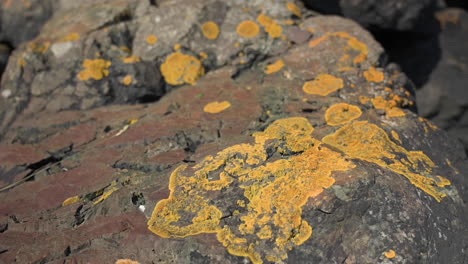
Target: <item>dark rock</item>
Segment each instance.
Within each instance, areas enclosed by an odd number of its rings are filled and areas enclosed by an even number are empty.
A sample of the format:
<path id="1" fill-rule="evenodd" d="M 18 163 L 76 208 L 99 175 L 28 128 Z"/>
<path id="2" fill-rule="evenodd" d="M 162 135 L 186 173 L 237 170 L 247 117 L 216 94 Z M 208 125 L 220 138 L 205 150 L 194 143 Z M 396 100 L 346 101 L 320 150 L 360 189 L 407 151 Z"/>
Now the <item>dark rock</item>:
<path id="1" fill-rule="evenodd" d="M 244 5 L 215 1 L 134 2 L 114 0 L 98 6 L 93 2 L 70 8 L 87 18 L 80 40 L 53 42 L 45 53 L 31 51 L 25 46 L 14 52 L 2 83 L 13 92 L 0 107 L 3 114 L 10 117 L 0 144 L 0 209 L 0 263 L 136 263 L 257 263 L 462 263 L 467 259 L 468 187 L 464 173 L 468 168 L 467 158 L 461 146 L 444 132 L 411 111 L 414 103 L 409 81 L 395 65 L 383 63 L 384 51 L 371 35 L 352 21 L 334 16 L 300 17 L 288 10 L 286 1 L 260 7 L 248 1 Z M 161 75 L 154 70 L 162 63 L 178 42 L 184 56 L 207 52 L 206 74 L 202 76 L 197 60 L 188 60 L 198 75 L 178 77 L 191 85 L 171 84 L 173 76 Z M 156 103 L 107 105 L 114 94 L 116 83 L 129 71 L 133 71 L 142 88 L 161 98 Z M 261 10 L 278 20 L 296 19 L 292 26 L 289 20 L 282 25 L 284 37 L 274 38 L 276 26 L 251 38 L 238 36 L 237 26 L 245 20 L 255 20 Z M 206 16 L 220 24 L 221 32 L 217 39 L 204 38 L 197 25 Z M 131 35 L 131 49 L 141 60 L 127 65 L 119 58 L 129 50 L 113 47 L 129 41 Z M 68 25 L 57 15 L 44 29 L 50 39 Z M 97 50 L 105 60 L 85 63 L 101 71 L 83 73 L 83 58 L 94 59 Z M 133 87 L 122 98 L 140 98 L 139 87 Z M 144 44 L 152 34 L 158 37 L 159 48 Z M 70 69 L 58 77 L 48 80 L 52 70 Z M 20 68 L 15 63 L 23 54 L 29 62 Z M 47 81 L 58 87 L 54 89 L 43 85 Z M 253 27 L 242 32 L 250 37 Z M 98 80 L 79 80 L 96 75 Z M 52 108 L 52 100 L 60 97 Z M 20 110 L 8 111 L 8 106 Z"/>
<path id="2" fill-rule="evenodd" d="M 389 1 L 367 0 L 302 0 L 307 7 L 326 14 L 338 14 L 354 20 L 364 26 L 373 29 L 381 29 L 405 31 L 426 30 L 427 24 L 432 22 L 432 15 L 435 9 L 440 5 L 440 1 L 436 0 L 393 0 Z"/>
<path id="3" fill-rule="evenodd" d="M 4 42 L 9 43 L 12 47 L 16 47 L 25 42 L 31 40 L 37 36 L 43 24 L 52 16 L 54 8 L 54 0 L 30 0 L 26 1 L 22 0 L 4 0 L 0 2 L 0 42 Z"/>
<path id="4" fill-rule="evenodd" d="M 436 15 L 441 25 L 442 30 L 438 37 L 438 40 L 441 51 L 441 58 L 434 70 L 431 74 L 429 79 L 417 92 L 417 103 L 420 114 L 425 117 L 429 118 L 437 125 L 446 130 L 463 141 L 468 151 L 468 134 L 463 133 L 468 127 L 466 123 L 461 121 L 467 113 L 468 105 L 468 94 L 466 88 L 468 81 L 468 52 L 464 44 L 468 41 L 468 13 L 460 9 L 447 9 L 437 13 Z"/>

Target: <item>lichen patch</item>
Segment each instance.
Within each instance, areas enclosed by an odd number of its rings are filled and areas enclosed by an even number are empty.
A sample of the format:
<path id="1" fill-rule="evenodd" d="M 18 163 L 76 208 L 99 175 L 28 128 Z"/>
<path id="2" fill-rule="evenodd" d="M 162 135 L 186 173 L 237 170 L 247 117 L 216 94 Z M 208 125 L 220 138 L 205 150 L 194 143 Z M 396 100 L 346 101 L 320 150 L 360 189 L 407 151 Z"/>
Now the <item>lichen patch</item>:
<path id="1" fill-rule="evenodd" d="M 368 70 L 363 73 L 364 75 L 364 76 L 368 82 L 374 82 L 379 83 L 383 81 L 384 81 L 385 77 L 384 73 L 380 71 L 377 71 L 374 67 L 370 67 Z"/>
<path id="2" fill-rule="evenodd" d="M 271 38 L 278 38 L 282 36 L 282 27 L 270 17 L 264 14 L 260 14 L 257 18 L 257 22 L 258 21 L 260 25 L 262 25 Z"/>
<path id="3" fill-rule="evenodd" d="M 161 72 L 167 83 L 174 85 L 180 85 L 186 83 L 194 85 L 201 75 L 202 76 L 204 73 L 204 69 L 200 60 L 193 56 L 184 54 L 180 52 L 175 52 L 168 56 L 160 68 Z"/>
<path id="4" fill-rule="evenodd" d="M 157 36 L 153 35 L 149 35 L 148 37 L 147 35 L 146 42 L 151 45 L 155 45 L 158 41 L 158 40 Z"/>
<path id="5" fill-rule="evenodd" d="M 356 106 L 345 103 L 340 103 L 333 105 L 329 108 L 327 110 L 325 114 L 325 118 L 328 125 L 335 126 L 342 125 L 350 122 L 358 118 L 362 115 L 362 112 L 360 108 Z"/>
<path id="6" fill-rule="evenodd" d="M 344 87 L 344 83 L 342 79 L 328 74 L 321 74 L 314 79 L 314 80 L 304 83 L 303 87 L 303 91 L 309 94 L 317 95 L 326 96 Z"/>
<path id="7" fill-rule="evenodd" d="M 308 222 L 302 219 L 302 208 L 310 197 L 314 197 L 322 193 L 324 189 L 330 187 L 336 181 L 331 177 L 333 172 L 349 170 L 355 166 L 342 155 L 328 148 L 311 136 L 313 128 L 307 119 L 300 117 L 293 117 L 276 121 L 262 132 L 253 133 L 255 143 L 234 145 L 225 149 L 213 156 L 206 157 L 203 161 L 189 169 L 187 165 L 180 166 L 171 174 L 169 186 L 170 192 L 169 198 L 158 202 L 148 223 L 149 229 L 161 237 L 184 237 L 202 233 L 217 233 L 217 238 L 227 249 L 230 254 L 248 257 L 254 263 L 261 263 L 265 260 L 279 262 L 286 259 L 289 250 L 304 243 L 312 234 L 312 228 Z M 267 146 L 276 148 L 283 158 L 268 161 Z M 225 194 L 232 193 L 232 199 L 227 198 L 213 199 L 213 193 L 221 194 L 222 189 Z M 226 214 L 231 222 L 239 225 L 225 225 Z M 236 207 L 235 213 L 230 214 L 225 208 Z M 243 195 L 241 199 L 236 195 Z"/>
<path id="8" fill-rule="evenodd" d="M 227 101 L 224 101 L 220 102 L 217 101 L 209 103 L 208 104 L 204 106 L 203 111 L 204 109 L 204 112 L 210 113 L 212 114 L 219 113 L 227 109 L 231 106 L 231 103 Z"/>
<path id="9" fill-rule="evenodd" d="M 277 72 L 281 70 L 285 65 L 283 60 L 280 59 L 275 62 L 267 66 L 265 72 L 267 74 L 272 74 Z"/>
<path id="10" fill-rule="evenodd" d="M 446 183 L 439 178 L 435 179 L 431 177 L 433 170 L 436 166 L 432 160 L 421 151 L 409 151 L 392 141 L 384 130 L 376 125 L 365 121 L 356 121 L 351 124 L 342 127 L 333 134 L 324 137 L 322 141 L 342 151 L 351 157 L 374 163 L 382 167 L 387 168 L 394 172 L 404 176 L 413 184 L 417 187 L 433 197 L 439 202 L 447 195 L 439 190 L 438 185 Z M 388 160 L 392 160 L 389 164 Z"/>
<path id="11" fill-rule="evenodd" d="M 100 80 L 109 75 L 109 71 L 108 68 L 113 64 L 109 61 L 102 59 L 97 59 L 93 60 L 87 59 L 83 62 L 83 66 L 85 69 L 80 72 L 77 76 L 79 80 L 85 81 L 90 79 L 99 80 Z"/>
<path id="12" fill-rule="evenodd" d="M 258 24 L 251 20 L 247 20 L 242 22 L 237 26 L 237 32 L 239 36 L 247 38 L 252 38 L 257 36 L 260 32 L 260 28 L 258 25 Z"/>
<path id="13" fill-rule="evenodd" d="M 216 23 L 212 21 L 207 21 L 209 22 L 205 22 L 202 26 L 202 32 L 203 34 L 207 39 L 214 40 L 218 38 L 220 32 L 219 27 Z"/>

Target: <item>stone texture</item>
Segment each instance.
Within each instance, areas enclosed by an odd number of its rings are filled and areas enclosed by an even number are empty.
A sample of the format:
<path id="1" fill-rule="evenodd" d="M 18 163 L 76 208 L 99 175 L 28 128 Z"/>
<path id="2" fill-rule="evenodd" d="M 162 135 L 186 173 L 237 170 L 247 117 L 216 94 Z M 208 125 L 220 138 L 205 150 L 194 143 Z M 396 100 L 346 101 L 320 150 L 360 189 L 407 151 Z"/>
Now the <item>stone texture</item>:
<path id="1" fill-rule="evenodd" d="M 141 60 L 128 66 L 119 61 L 126 49 L 119 49 L 122 32 L 142 32 L 139 45 L 146 41 L 144 34 L 154 34 L 158 23 L 176 23 L 170 19 L 149 23 L 154 14 L 173 16 L 176 4 L 180 14 L 186 14 L 184 2 L 133 3 L 116 1 L 97 6 L 90 0 L 89 5 L 69 6 L 86 13 L 89 36 L 81 32 L 75 52 L 55 60 L 56 52 L 16 51 L 13 57 L 19 60 L 24 53 L 33 60 L 19 68 L 16 60 L 10 60 L 1 93 L 8 89 L 13 93 L 1 103 L 9 107 L 0 109 L 8 120 L 0 145 L 0 179 L 3 186 L 0 195 L 0 261 L 7 263 L 88 263 L 114 263 L 119 259 L 130 259 L 143 263 L 450 263 L 463 263 L 467 258 L 467 158 L 461 146 L 444 132 L 413 112 L 415 99 L 407 89 L 412 86 L 395 65 L 383 63 L 384 51 L 371 35 L 352 21 L 334 16 L 294 17 L 285 3 L 264 6 L 264 12 L 297 21 L 282 24 L 286 38 L 273 38 L 263 30 L 257 38 L 243 39 L 237 35 L 236 25 L 245 19 L 255 20 L 261 9 L 251 1 L 237 2 L 226 9 L 218 2 L 202 1 L 193 3 L 195 17 L 185 18 L 190 26 L 202 21 L 205 12 L 220 25 L 221 32 L 216 44 L 203 38 L 195 25 L 179 42 L 182 51 L 193 56 L 203 51 L 209 56 L 203 63 L 207 72 L 193 85 L 174 87 L 164 84 L 164 89 L 172 90 L 156 102 L 146 104 L 94 106 L 107 103 L 105 95 L 115 92 L 115 84 L 131 70 L 150 79 L 140 84 L 144 87 L 151 82 L 162 82 L 160 76 L 142 73 L 159 68 L 147 66 L 161 63 L 152 47 L 140 50 Z M 52 66 L 70 69 L 73 77 L 52 91 L 38 85 L 36 91 L 50 96 L 29 96 L 37 71 Z M 95 59 L 96 50 L 113 62 L 103 80 L 80 81 L 75 76 L 81 71 L 83 58 Z M 360 109 L 361 115 L 351 117 L 337 104 L 348 104 Z M 46 26 L 47 36 L 53 38 L 54 28 L 62 18 L 56 17 Z M 175 44 L 159 37 L 162 51 L 172 52 Z M 342 123 L 333 126 L 327 118 L 334 108 Z M 280 60 L 285 65 L 269 75 L 266 67 Z M 203 109 L 213 102 L 223 106 L 212 114 Z M 246 232 L 243 223 L 252 223 L 253 233 Z M 165 203 L 179 209 L 166 207 L 165 214 L 153 208 L 164 208 Z M 170 218 L 159 226 L 153 223 L 166 216 Z M 127 8 L 135 12 L 131 19 L 124 15 Z M 66 97 L 54 105 L 47 100 Z M 303 90 L 305 82 L 312 82 L 310 89 Z M 316 90 L 328 91 L 328 95 L 317 95 Z M 90 30 L 91 20 L 100 26 Z"/>
<path id="2" fill-rule="evenodd" d="M 431 22 L 432 14 L 437 8 L 443 4 L 440 0 L 393 0 L 389 1 L 367 0 L 309 0 L 304 0 L 304 3 L 310 8 L 326 14 L 339 14 L 358 22 L 363 26 L 381 30 L 418 31 L 425 31 L 427 24 Z"/>
<path id="3" fill-rule="evenodd" d="M 438 12 L 436 15 L 440 23 L 442 31 L 438 36 L 438 41 L 441 52 L 440 60 L 434 69 L 426 83 L 417 92 L 417 104 L 420 114 L 425 117 L 430 118 L 434 123 L 447 131 L 454 136 L 461 139 L 468 151 L 468 134 L 466 134 L 467 125 L 465 120 L 468 113 L 466 110 L 468 105 L 468 96 L 466 84 L 468 81 L 468 53 L 463 43 L 467 42 L 468 15 L 466 11 L 459 9 L 448 9 Z"/>

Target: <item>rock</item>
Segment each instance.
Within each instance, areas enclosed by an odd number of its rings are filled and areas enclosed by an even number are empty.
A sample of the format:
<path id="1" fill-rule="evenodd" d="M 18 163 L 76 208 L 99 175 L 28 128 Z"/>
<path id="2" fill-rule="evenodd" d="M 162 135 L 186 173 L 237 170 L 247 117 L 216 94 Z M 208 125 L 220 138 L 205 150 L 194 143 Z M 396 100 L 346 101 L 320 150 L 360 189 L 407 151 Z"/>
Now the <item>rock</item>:
<path id="1" fill-rule="evenodd" d="M 22 43 L 31 40 L 37 36 L 43 24 L 52 16 L 54 8 L 53 1 L 49 0 L 27 0 L 29 1 L 21 0 L 2 0 L 0 3 L 0 41 L 9 43 L 13 47 L 17 47 Z"/>
<path id="2" fill-rule="evenodd" d="M 446 9 L 435 14 L 441 25 L 442 30 L 438 37 L 438 40 L 441 52 L 440 60 L 431 74 L 429 80 L 417 92 L 417 105 L 421 115 L 431 119 L 434 123 L 460 139 L 468 151 L 468 135 L 460 132 L 466 130 L 467 124 L 461 121 L 463 116 L 468 114 L 466 111 L 468 104 L 468 96 L 466 92 L 466 84 L 468 81 L 468 53 L 465 47 L 462 43 L 468 41 L 467 33 L 468 19 L 468 13 L 460 9 Z"/>
<path id="3" fill-rule="evenodd" d="M 408 1 L 398 0 L 387 1 L 369 0 L 308 0 L 304 0 L 305 5 L 310 8 L 326 14 L 339 14 L 358 22 L 363 26 L 381 30 L 416 31 L 420 30 L 424 31 L 427 26 L 432 20 L 432 13 L 442 4 L 437 0 L 412 0 Z"/>
<path id="4" fill-rule="evenodd" d="M 56 2 L 53 16 L 43 27 L 40 34 L 33 40 L 17 48 L 11 57 L 0 86 L 10 95 L 0 99 L 0 136 L 4 133 L 17 116 L 24 112 L 31 113 L 92 108 L 110 104 L 126 104 L 154 102 L 177 85 L 194 82 L 205 72 L 233 64 L 238 72 L 269 56 L 277 55 L 287 49 L 291 43 L 304 43 L 312 36 L 306 28 L 298 29 L 297 25 L 304 11 L 299 3 L 295 4 L 282 1 L 263 10 L 263 15 L 259 16 L 261 8 L 260 4 L 196 0 L 191 9 L 180 8 L 182 0 L 163 3 L 157 7 L 150 1 L 132 1 L 113 0 L 104 2 L 86 1 L 79 4 L 66 1 Z M 185 58 L 169 68 L 183 70 L 167 72 L 163 77 L 160 70 L 171 55 L 178 52 L 184 55 L 177 58 Z M 247 37 L 239 35 L 238 26 L 245 21 L 251 21 L 258 30 L 254 35 Z M 60 107 L 46 108 L 43 102 L 53 101 L 52 95 L 68 98 L 69 103 Z M 216 36 L 207 37 L 202 29 L 204 24 L 209 22 L 213 25 Z M 190 61 L 197 63 L 200 68 L 192 75 L 186 73 L 191 70 Z M 73 97 L 65 88 L 70 86 L 81 87 Z"/>
<path id="5" fill-rule="evenodd" d="M 90 55 L 99 49 L 103 55 L 75 61 L 74 56 L 63 56 L 60 65 L 67 65 L 75 77 L 56 90 L 39 86 L 24 111 L 15 112 L 0 143 L 0 177 L 3 187 L 0 193 L 0 262 L 37 263 L 53 262 L 92 263 L 374 263 L 463 263 L 467 256 L 468 193 L 466 180 L 467 158 L 461 146 L 444 132 L 413 112 L 414 98 L 408 90 L 411 85 L 395 64 L 384 65 L 384 51 L 368 32 L 350 20 L 332 16 L 300 17 L 287 2 L 265 6 L 265 13 L 297 19 L 293 26 L 258 16 L 259 8 L 249 1 L 224 8 L 223 3 L 207 1 L 190 4 L 177 0 L 180 15 L 193 8 L 194 17 L 186 17 L 186 23 L 193 25 L 206 14 L 222 28 L 216 39 L 203 39 L 198 27 L 189 28 L 178 20 L 179 29 L 187 33 L 176 48 L 150 31 L 149 45 L 161 44 L 168 54 L 158 55 L 155 48 L 141 49 L 140 60 L 128 66 L 117 58 L 123 49 L 112 48 L 122 35 L 111 40 L 104 29 L 91 30 L 90 37 L 74 41 L 79 48 L 69 50 L 81 54 L 83 44 Z M 155 102 L 144 104 L 107 104 L 103 98 L 115 91 L 115 82 L 125 82 L 127 70 L 160 70 L 143 63 L 167 63 L 166 58 L 179 53 L 174 61 L 185 67 L 170 74 L 190 84 L 177 86 L 165 83 L 163 88 L 172 90 Z M 17 71 L 11 59 L 3 82 L 12 90 L 11 80 L 24 80 L 11 95 L 21 100 L 21 91 L 30 94 L 38 72 L 53 63 L 53 51 L 42 54 L 24 52 L 30 56 L 45 56 L 51 60 L 37 60 Z M 173 2 L 161 2 L 156 6 L 142 1 L 131 7 L 144 21 L 156 13 L 169 16 L 168 20 L 157 20 L 163 29 L 174 22 Z M 137 33 L 139 17 L 109 26 Z M 99 7 L 107 19 L 120 5 L 108 2 Z M 84 13 L 95 14 L 96 5 L 77 6 Z M 155 80 L 139 81 L 144 89 L 149 82 L 169 79 L 162 74 Z M 278 36 L 278 25 L 282 26 L 284 36 L 295 36 L 288 40 Z M 244 44 L 228 46 L 236 39 Z M 63 98 L 50 106 L 51 98 Z M 99 48 L 92 45 L 99 40 L 102 44 Z M 217 45 L 232 49 L 220 51 Z"/>

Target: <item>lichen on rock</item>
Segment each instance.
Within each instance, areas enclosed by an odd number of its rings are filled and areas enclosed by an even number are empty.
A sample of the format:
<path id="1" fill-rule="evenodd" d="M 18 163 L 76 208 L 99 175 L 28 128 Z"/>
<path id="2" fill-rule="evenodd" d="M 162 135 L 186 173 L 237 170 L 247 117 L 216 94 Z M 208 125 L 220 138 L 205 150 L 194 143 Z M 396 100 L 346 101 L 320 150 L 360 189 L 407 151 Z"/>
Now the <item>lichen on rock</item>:
<path id="1" fill-rule="evenodd" d="M 185 83 L 194 85 L 199 77 L 203 75 L 205 71 L 203 66 L 200 60 L 195 57 L 177 51 L 168 56 L 160 68 L 163 76 L 167 83 L 174 85 L 180 85 Z"/>

